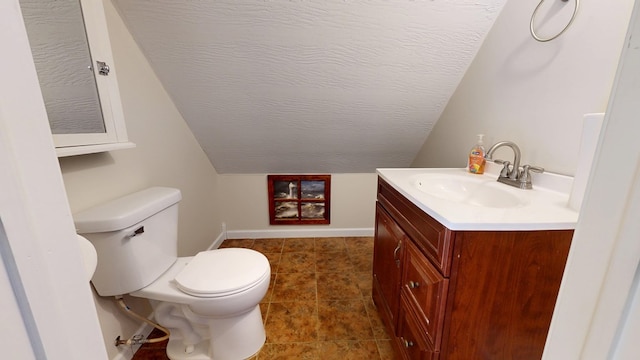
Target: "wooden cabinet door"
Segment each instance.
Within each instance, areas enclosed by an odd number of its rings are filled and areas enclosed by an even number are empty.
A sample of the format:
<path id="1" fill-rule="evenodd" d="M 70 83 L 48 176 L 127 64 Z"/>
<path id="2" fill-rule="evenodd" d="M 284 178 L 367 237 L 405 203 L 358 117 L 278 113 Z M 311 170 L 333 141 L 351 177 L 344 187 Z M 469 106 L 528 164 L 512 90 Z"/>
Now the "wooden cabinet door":
<path id="1" fill-rule="evenodd" d="M 402 230 L 382 207 L 378 203 L 376 211 L 376 222 L 373 264 L 373 298 L 378 308 L 383 313 L 382 317 L 389 329 L 394 329 L 396 326 L 398 310 L 402 263 L 404 248 L 408 242 L 408 238 Z"/>

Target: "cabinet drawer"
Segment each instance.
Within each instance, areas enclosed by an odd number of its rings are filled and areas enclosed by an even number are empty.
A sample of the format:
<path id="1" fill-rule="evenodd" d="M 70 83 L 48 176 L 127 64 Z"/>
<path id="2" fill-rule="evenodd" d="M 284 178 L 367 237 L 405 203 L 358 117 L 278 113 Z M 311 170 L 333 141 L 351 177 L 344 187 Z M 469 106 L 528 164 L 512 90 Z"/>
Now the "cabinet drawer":
<path id="1" fill-rule="evenodd" d="M 405 261 L 406 265 L 402 280 L 402 292 L 406 298 L 408 303 L 414 310 L 418 319 L 423 325 L 426 331 L 426 336 L 435 350 L 440 350 L 442 331 L 449 280 L 443 277 L 412 243 L 406 245 L 406 254 Z"/>
<path id="2" fill-rule="evenodd" d="M 399 318 L 397 336 L 395 340 L 402 356 L 406 360 L 437 360 L 440 352 L 436 352 L 430 345 L 424 335 L 424 331 L 419 321 L 410 309 L 407 299 L 403 294 L 401 297 L 401 304 L 399 314 Z"/>
<path id="3" fill-rule="evenodd" d="M 408 200 L 382 179 L 378 179 L 378 200 L 382 205 L 415 243 L 420 250 L 425 254 L 442 273 L 446 277 L 450 275 L 452 245 L 453 239 L 453 232 L 431 217 Z"/>

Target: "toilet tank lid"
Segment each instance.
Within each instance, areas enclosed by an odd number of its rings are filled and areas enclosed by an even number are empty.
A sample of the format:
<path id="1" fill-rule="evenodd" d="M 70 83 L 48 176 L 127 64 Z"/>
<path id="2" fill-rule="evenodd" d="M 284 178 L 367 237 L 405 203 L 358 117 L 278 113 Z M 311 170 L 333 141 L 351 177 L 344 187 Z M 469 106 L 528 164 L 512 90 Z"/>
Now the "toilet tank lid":
<path id="1" fill-rule="evenodd" d="M 81 234 L 114 231 L 122 230 L 139 222 L 177 203 L 181 200 L 181 193 L 179 189 L 164 187 L 153 187 L 130 194 L 107 202 L 74 214 L 73 216 L 77 232 Z"/>

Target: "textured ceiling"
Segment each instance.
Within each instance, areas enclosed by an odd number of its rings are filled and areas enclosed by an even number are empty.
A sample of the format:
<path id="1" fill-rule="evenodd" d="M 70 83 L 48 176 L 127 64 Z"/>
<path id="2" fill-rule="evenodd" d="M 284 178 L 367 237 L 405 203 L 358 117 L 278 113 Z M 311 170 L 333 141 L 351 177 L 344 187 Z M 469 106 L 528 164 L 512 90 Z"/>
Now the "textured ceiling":
<path id="1" fill-rule="evenodd" d="M 410 165 L 456 87 L 506 0 L 390 1 L 385 0 L 249 1 L 225 0 L 113 0 L 125 22 L 218 173 L 347 173 L 372 172 L 378 167 L 402 167 Z"/>

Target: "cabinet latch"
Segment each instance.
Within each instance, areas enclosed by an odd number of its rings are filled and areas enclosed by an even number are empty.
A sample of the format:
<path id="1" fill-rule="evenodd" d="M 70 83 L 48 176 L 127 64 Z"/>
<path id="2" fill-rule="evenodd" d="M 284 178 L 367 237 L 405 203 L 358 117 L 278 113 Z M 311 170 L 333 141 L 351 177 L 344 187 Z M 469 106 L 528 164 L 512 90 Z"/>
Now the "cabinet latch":
<path id="1" fill-rule="evenodd" d="M 110 69 L 109 65 L 105 62 L 101 61 L 96 61 L 97 66 L 99 75 L 106 76 L 108 76 Z"/>

